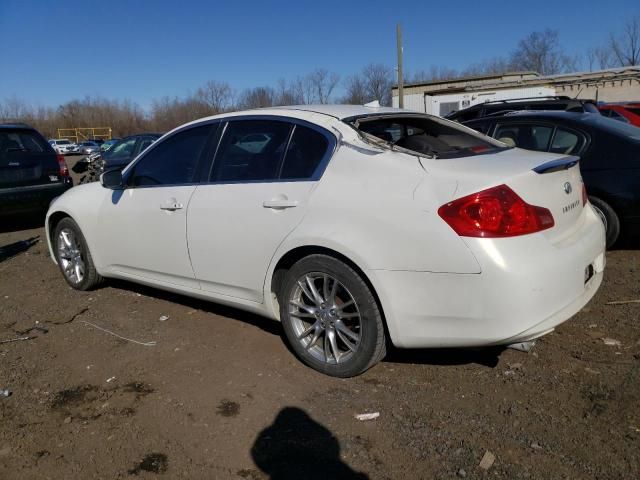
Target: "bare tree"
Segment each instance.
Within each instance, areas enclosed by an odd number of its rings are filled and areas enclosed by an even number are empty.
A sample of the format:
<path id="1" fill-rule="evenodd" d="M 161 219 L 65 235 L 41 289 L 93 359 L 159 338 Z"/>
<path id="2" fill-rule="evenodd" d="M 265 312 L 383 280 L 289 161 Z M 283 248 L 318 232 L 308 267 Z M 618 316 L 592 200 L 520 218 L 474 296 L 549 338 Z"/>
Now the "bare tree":
<path id="1" fill-rule="evenodd" d="M 210 80 L 196 91 L 196 98 L 206 104 L 210 108 L 212 113 L 218 113 L 228 111 L 233 104 L 233 92 L 229 84 L 225 82 L 213 81 Z"/>
<path id="2" fill-rule="evenodd" d="M 544 75 L 549 75 L 566 72 L 576 63 L 571 57 L 565 55 L 559 44 L 558 31 L 547 29 L 539 32 L 533 32 L 519 42 L 510 59 L 511 66 L 515 69 L 534 71 Z"/>
<path id="3" fill-rule="evenodd" d="M 640 64 L 640 17 L 634 17 L 626 23 L 623 32 L 618 36 L 611 34 L 609 41 L 609 45 L 616 59 L 619 66 L 634 66 Z"/>
<path id="4" fill-rule="evenodd" d="M 356 74 L 346 78 L 345 85 L 346 92 L 345 96 L 341 99 L 341 103 L 347 104 L 360 105 L 367 103 L 371 100 L 368 94 L 366 83 L 361 74 Z"/>
<path id="5" fill-rule="evenodd" d="M 246 89 L 240 94 L 238 105 L 242 108 L 250 109 L 251 108 L 262 108 L 269 107 L 274 105 L 275 93 L 272 87 L 264 86 L 266 87 L 258 87 Z"/>
<path id="6" fill-rule="evenodd" d="M 369 64 L 363 68 L 362 73 L 363 78 L 366 88 L 367 95 L 370 100 L 378 100 L 381 105 L 386 106 L 391 105 L 391 90 L 395 82 L 393 69 L 383 64 Z"/>
<path id="7" fill-rule="evenodd" d="M 274 101 L 274 105 L 293 105 L 305 103 L 296 87 L 295 83 L 289 83 L 284 79 L 278 79 Z"/>
<path id="8" fill-rule="evenodd" d="M 314 96 L 314 100 L 321 104 L 325 104 L 329 103 L 332 93 L 339 81 L 339 75 L 322 68 L 319 68 L 310 73 L 307 77 L 307 80 L 310 86 Z"/>
<path id="9" fill-rule="evenodd" d="M 586 53 L 586 58 L 589 71 L 606 69 L 616 66 L 616 61 L 615 56 L 610 46 L 605 46 L 603 47 L 593 47 L 588 49 Z"/>

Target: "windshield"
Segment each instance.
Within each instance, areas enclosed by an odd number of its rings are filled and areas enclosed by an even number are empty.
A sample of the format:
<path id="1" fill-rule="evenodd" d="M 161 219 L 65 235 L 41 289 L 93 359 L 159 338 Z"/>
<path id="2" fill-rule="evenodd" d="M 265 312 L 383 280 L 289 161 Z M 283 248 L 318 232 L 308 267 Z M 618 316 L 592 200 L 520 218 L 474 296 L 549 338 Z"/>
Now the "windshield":
<path id="1" fill-rule="evenodd" d="M 60 140 L 56 142 L 58 145 L 69 145 L 71 142 L 67 140 Z"/>
<path id="2" fill-rule="evenodd" d="M 381 140 L 391 148 L 398 147 L 430 157 L 443 158 L 452 158 L 482 154 L 504 149 L 512 148 L 461 125 L 435 117 L 423 115 L 387 115 L 385 116 L 374 116 L 355 119 L 349 123 L 361 132 Z"/>

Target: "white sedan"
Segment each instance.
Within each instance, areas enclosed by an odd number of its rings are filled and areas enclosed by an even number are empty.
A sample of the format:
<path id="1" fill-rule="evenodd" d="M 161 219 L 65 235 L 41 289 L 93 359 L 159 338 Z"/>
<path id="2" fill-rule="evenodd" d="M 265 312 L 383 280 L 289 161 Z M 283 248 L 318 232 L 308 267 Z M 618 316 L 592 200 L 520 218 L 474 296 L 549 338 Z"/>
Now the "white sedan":
<path id="1" fill-rule="evenodd" d="M 603 278 L 605 241 L 603 224 L 588 202 L 576 157 L 526 151 L 509 147 L 448 120 L 398 109 L 326 105 L 264 109 L 218 115 L 186 124 L 163 136 L 122 171 L 104 172 L 101 182 L 74 187 L 52 203 L 45 222 L 51 255 L 72 287 L 83 291 L 97 286 L 103 278 L 119 278 L 225 304 L 280 320 L 294 352 L 309 366 L 332 376 L 347 377 L 362 373 L 384 357 L 387 341 L 398 347 L 462 347 L 527 343 L 544 335 L 579 311 L 597 291 Z M 245 149 L 246 138 L 267 138 Z"/>

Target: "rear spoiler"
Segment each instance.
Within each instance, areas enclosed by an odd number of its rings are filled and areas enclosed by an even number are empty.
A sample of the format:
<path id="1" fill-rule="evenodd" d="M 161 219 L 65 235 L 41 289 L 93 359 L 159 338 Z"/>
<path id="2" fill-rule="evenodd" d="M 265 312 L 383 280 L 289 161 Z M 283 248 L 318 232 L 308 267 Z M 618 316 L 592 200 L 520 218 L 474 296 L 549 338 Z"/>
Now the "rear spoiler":
<path id="1" fill-rule="evenodd" d="M 566 170 L 574 166 L 579 163 L 580 158 L 576 156 L 569 156 L 549 161 L 542 164 L 532 169 L 535 172 L 539 174 L 552 173 L 557 171 Z"/>

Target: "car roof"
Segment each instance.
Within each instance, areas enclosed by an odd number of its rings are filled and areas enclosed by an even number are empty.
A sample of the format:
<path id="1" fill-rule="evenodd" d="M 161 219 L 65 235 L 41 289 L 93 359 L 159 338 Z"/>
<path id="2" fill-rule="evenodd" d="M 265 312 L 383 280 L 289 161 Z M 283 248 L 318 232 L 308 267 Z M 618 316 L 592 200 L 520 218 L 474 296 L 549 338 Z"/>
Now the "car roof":
<path id="1" fill-rule="evenodd" d="M 0 129 L 17 129 L 15 128 L 24 129 L 28 129 L 35 130 L 33 127 L 25 123 L 15 122 L 17 123 L 4 123 L 0 124 Z"/>
<path id="2" fill-rule="evenodd" d="M 319 105 L 301 105 L 270 107 L 246 110 L 224 113 L 198 119 L 183 126 L 199 123 L 205 121 L 240 116 L 262 115 L 287 116 L 292 116 L 304 119 L 307 117 L 310 121 L 315 114 L 325 115 L 335 119 L 342 120 L 349 118 L 369 115 L 390 114 L 394 113 L 401 114 L 416 114 L 420 112 L 386 107 L 369 107 L 361 105 L 330 105 L 323 104 Z"/>

